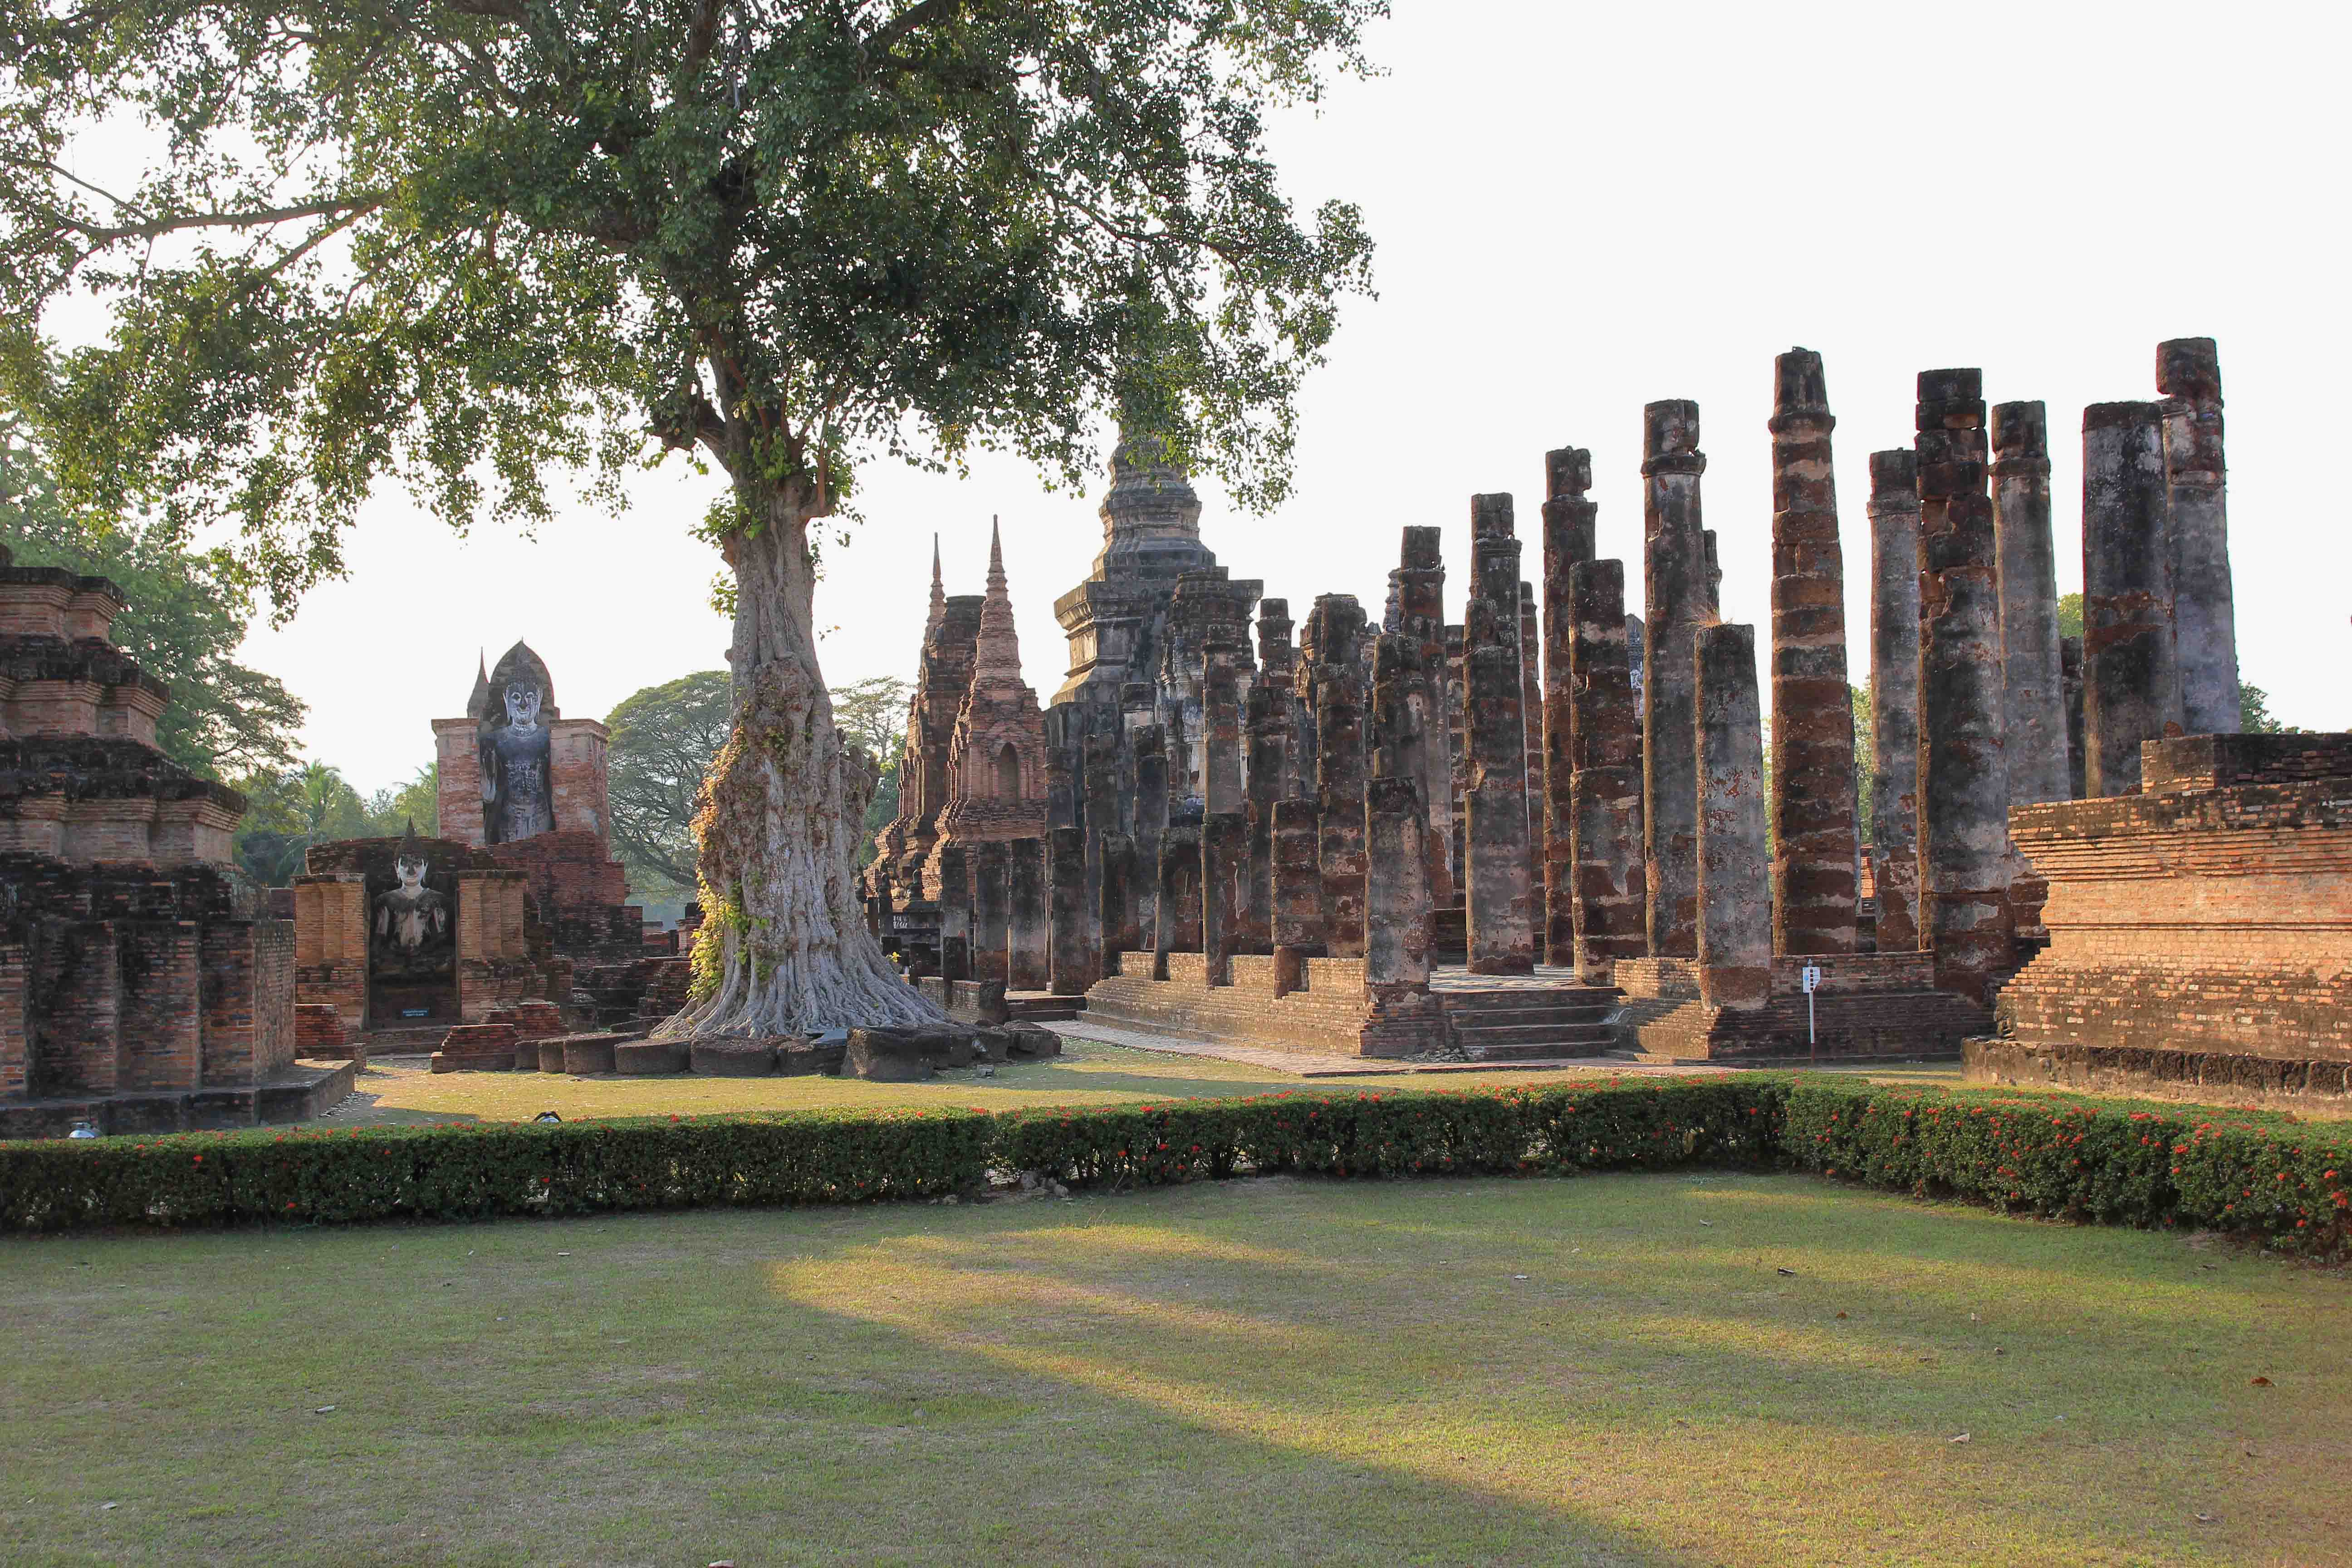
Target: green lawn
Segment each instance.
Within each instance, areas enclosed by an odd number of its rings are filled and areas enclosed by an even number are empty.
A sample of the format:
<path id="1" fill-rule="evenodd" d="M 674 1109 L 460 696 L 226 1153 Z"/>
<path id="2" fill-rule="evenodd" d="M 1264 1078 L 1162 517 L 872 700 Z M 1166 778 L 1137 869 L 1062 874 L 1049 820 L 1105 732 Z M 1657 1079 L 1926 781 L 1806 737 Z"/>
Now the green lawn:
<path id="1" fill-rule="evenodd" d="M 2352 1279 L 2171 1236 L 2032 1224 L 1787 1177 L 1632 1175 L 1559 1180 L 1354 1184 L 1270 1179 L 1077 1200 L 0 1242 L 0 1562 L 773 1564 L 780 1563 L 2298 1563 L 2352 1561 Z"/>

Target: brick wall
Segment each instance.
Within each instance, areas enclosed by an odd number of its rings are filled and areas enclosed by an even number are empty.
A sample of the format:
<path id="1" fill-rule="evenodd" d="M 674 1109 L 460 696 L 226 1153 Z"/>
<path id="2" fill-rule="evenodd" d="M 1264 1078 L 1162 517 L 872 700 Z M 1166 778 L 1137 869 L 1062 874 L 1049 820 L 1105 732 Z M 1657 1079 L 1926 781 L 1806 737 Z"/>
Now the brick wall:
<path id="1" fill-rule="evenodd" d="M 0 1098 L 24 1095 L 27 1091 L 29 1061 L 26 1007 L 26 953 L 22 944 L 0 945 Z"/>
<path id="2" fill-rule="evenodd" d="M 1308 959 L 1304 965 L 1305 987 L 1276 995 L 1276 959 L 1264 955 L 1234 955 L 1231 986 L 1208 986 L 1204 954 L 1181 952 L 1166 954 L 1169 980 L 1151 980 L 1154 954 L 1125 951 L 1118 955 L 1118 973 L 1088 990 L 1086 1017 L 1111 1025 L 1312 1054 L 1366 1055 L 1367 1007 L 1362 961 L 1348 959 Z M 1394 1055 L 1396 1041 L 1375 1042 Z"/>
<path id="3" fill-rule="evenodd" d="M 1932 954 L 1900 952 L 1774 959 L 1767 1005 L 1752 1009 L 1711 1009 L 1699 1000 L 1695 962 L 1682 959 L 1619 960 L 1615 981 L 1626 994 L 1618 1026 L 1624 1045 L 1653 1056 L 1701 1060 L 1948 1057 L 1959 1055 L 1963 1041 L 1991 1027 L 1991 1016 L 1958 996 L 1932 990 Z M 1809 962 L 1822 968 L 1822 986 L 1813 995 L 1811 1037 L 1801 973 Z"/>
<path id="4" fill-rule="evenodd" d="M 116 924 L 117 962 L 120 965 L 118 1090 L 125 1092 L 195 1089 L 202 1079 L 202 968 L 198 926 L 194 922 L 125 921 Z"/>

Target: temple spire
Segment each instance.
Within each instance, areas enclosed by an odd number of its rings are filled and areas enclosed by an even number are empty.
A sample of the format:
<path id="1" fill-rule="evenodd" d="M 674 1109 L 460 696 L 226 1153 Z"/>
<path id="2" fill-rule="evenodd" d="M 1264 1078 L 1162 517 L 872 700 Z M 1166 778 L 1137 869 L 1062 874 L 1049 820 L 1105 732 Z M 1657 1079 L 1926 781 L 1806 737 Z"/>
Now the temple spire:
<path id="1" fill-rule="evenodd" d="M 925 636 L 927 642 L 944 622 L 947 597 L 944 593 L 939 535 L 934 533 L 933 574 Z"/>
<path id="2" fill-rule="evenodd" d="M 477 720 L 481 719 L 488 708 L 489 688 L 486 659 L 486 650 L 478 649 L 478 676 L 476 684 L 467 704 L 466 716 Z"/>
<path id="3" fill-rule="evenodd" d="M 986 593 L 982 605 L 976 649 L 975 676 L 1007 677 L 1018 680 L 1021 669 L 1017 637 L 1002 553 L 1000 522 L 992 517 L 991 552 Z"/>

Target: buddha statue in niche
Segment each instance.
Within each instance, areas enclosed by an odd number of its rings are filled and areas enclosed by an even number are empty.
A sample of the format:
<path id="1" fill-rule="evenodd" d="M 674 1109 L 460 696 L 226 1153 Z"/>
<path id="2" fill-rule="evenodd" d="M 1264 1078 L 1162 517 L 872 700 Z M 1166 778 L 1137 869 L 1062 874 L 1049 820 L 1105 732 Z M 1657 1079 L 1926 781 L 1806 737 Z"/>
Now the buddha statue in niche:
<path id="1" fill-rule="evenodd" d="M 447 943 L 450 927 L 446 896 L 425 884 L 428 863 L 411 823 L 394 861 L 395 885 L 374 899 L 370 935 L 378 973 L 405 976 L 433 972 L 440 966 L 441 951 Z"/>
<path id="2" fill-rule="evenodd" d="M 484 718 L 479 750 L 485 837 L 488 844 L 512 842 L 552 831 L 552 805 L 550 786 L 550 731 L 538 721 L 544 696 L 534 683 L 511 680 L 504 689 L 502 711 Z"/>

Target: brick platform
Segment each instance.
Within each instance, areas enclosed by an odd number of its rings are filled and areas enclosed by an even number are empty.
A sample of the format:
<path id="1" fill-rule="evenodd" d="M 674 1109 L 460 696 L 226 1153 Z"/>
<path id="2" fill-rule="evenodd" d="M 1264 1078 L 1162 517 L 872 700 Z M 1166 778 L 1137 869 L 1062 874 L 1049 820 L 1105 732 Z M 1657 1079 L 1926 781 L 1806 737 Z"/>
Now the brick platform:
<path id="1" fill-rule="evenodd" d="M 1645 1058 L 1665 1060 L 1769 1061 L 1942 1058 L 1958 1057 L 1965 1038 L 1986 1032 L 1991 1016 L 1961 997 L 1933 990 L 1933 956 L 1922 953 L 1884 953 L 1773 959 L 1768 1002 L 1759 1009 L 1710 1008 L 1700 998 L 1696 965 L 1686 959 L 1619 960 L 1613 973 L 1626 996 L 1617 1026 L 1620 1047 Z M 1809 1044 L 1807 1005 L 1801 973 L 1809 963 L 1823 969 L 1822 983 L 1813 998 L 1814 1044 Z"/>
<path id="2" fill-rule="evenodd" d="M 1199 1039 L 1347 1057 L 1405 1055 L 1389 1033 L 1367 1039 L 1368 1020 L 1362 960 L 1304 959 L 1298 985 L 1277 993 L 1276 957 L 1235 954 L 1231 960 L 1232 985 L 1209 986 L 1204 954 L 1168 953 L 1168 980 L 1153 980 L 1154 954 L 1125 951 L 1118 955 L 1118 971 L 1087 992 L 1086 1018 L 1112 1026 Z M 1443 1041 L 1433 1037 L 1419 1048 L 1433 1048 Z"/>
<path id="3" fill-rule="evenodd" d="M 1988 1081 L 2056 1082 L 2162 1092 L 2223 1091 L 2289 1098 L 2341 1097 L 2352 1058 L 2352 734 L 2197 736 L 2146 742 L 2142 753 L 2143 795 L 2030 806 L 2011 813 L 2011 836 L 2051 886 L 2044 915 L 2052 942 L 2003 989 L 1997 1006 L 1997 1040 L 1970 1055 L 1969 1074 Z"/>

